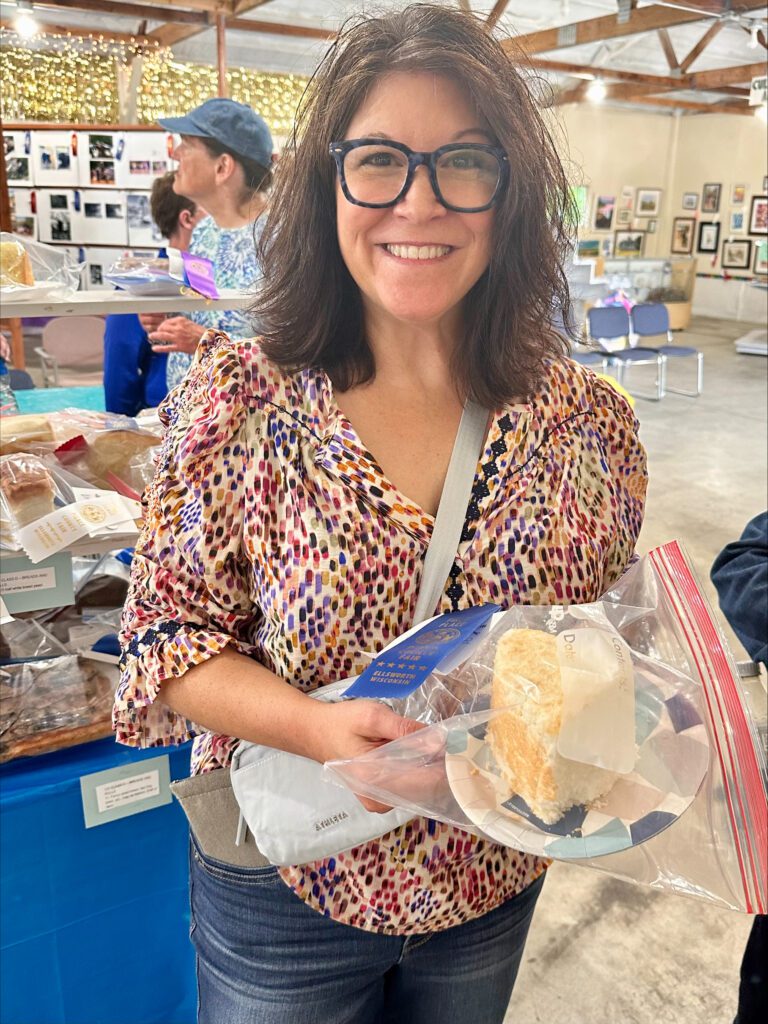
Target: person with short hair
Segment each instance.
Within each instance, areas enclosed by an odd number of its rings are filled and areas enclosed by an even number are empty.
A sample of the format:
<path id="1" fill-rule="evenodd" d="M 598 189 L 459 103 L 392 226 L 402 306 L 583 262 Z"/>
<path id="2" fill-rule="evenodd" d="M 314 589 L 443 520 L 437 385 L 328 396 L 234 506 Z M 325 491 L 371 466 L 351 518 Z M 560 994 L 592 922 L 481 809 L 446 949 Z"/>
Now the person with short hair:
<path id="1" fill-rule="evenodd" d="M 111 314 L 106 317 L 104 341 L 104 386 L 106 411 L 134 417 L 141 409 L 157 407 L 167 394 L 167 354 L 154 350 L 137 314 Z M 205 210 L 188 197 L 178 194 L 174 189 L 175 171 L 170 171 L 153 181 L 150 199 L 151 216 L 161 235 L 171 247 L 184 250 L 188 248 L 194 228 L 206 214 Z"/>
<path id="2" fill-rule="evenodd" d="M 178 161 L 175 184 L 176 191 L 187 196 L 206 209 L 209 215 L 196 228 L 189 243 L 189 252 L 212 260 L 216 287 L 252 291 L 262 276 L 256 250 L 269 190 L 272 184 L 272 137 L 266 122 L 249 106 L 223 97 L 208 100 L 184 116 L 159 119 L 159 125 L 182 137 L 172 156 Z M 206 330 L 213 328 L 225 331 L 238 340 L 254 335 L 254 322 L 246 309 L 195 311 L 188 316 L 142 315 L 141 320 L 156 351 L 169 354 L 167 374 L 169 388 L 175 387 L 186 375 L 199 342 Z"/>
<path id="3" fill-rule="evenodd" d="M 411 627 L 436 514 L 463 409 L 470 399 L 487 411 L 487 430 L 453 563 L 434 613 L 488 604 L 553 604 L 594 602 L 628 567 L 642 523 L 647 464 L 632 409 L 608 383 L 570 360 L 552 312 L 570 309 L 564 265 L 573 211 L 559 152 L 513 58 L 479 21 L 445 5 L 417 5 L 347 24 L 318 69 L 300 109 L 295 146 L 281 161 L 262 239 L 264 281 L 257 302 L 263 337 L 238 342 L 214 331 L 203 340 L 186 381 L 165 402 L 166 440 L 147 504 L 122 623 L 123 661 L 113 716 L 119 742 L 149 747 L 188 740 L 194 721 L 193 774 L 226 771 L 239 738 L 323 762 L 356 758 L 420 727 L 382 703 L 364 699 L 318 702 L 309 692 L 359 674 L 375 654 Z M 389 1021 L 405 1024 L 502 1024 L 548 862 L 437 820 L 417 816 L 392 831 L 321 861 L 280 867 L 244 856 L 259 853 L 251 841 L 219 857 L 192 831 L 190 852 L 192 940 L 196 949 L 200 1024 L 360 1024 Z"/>

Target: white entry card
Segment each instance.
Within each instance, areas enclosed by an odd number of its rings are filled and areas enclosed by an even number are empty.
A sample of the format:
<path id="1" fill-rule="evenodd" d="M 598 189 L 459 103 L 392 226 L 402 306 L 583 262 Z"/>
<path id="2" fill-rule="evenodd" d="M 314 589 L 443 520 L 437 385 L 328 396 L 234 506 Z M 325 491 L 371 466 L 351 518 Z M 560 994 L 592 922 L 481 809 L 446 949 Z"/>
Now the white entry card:
<path id="1" fill-rule="evenodd" d="M 167 804 L 171 802 L 169 756 L 165 754 L 83 776 L 80 780 L 85 827 L 89 828 Z"/>
<path id="2" fill-rule="evenodd" d="M 557 653 L 563 692 L 562 720 L 557 745 L 558 753 L 563 757 L 623 774 L 633 772 L 637 754 L 635 739 L 635 699 L 634 672 L 629 648 L 617 633 L 588 627 L 562 631 L 557 637 Z"/>

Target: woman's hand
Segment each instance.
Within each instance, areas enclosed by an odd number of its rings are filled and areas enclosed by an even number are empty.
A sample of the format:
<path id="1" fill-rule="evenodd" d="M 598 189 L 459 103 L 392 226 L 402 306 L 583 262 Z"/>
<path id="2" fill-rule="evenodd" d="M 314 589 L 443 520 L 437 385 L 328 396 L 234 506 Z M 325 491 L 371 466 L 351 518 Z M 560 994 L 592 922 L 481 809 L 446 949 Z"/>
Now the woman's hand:
<path id="1" fill-rule="evenodd" d="M 148 331 L 148 337 L 154 351 L 161 353 L 174 352 L 183 352 L 194 355 L 200 340 L 207 329 L 184 317 L 178 316 L 165 319 L 154 329 Z"/>
<path id="2" fill-rule="evenodd" d="M 374 701 L 361 699 L 334 703 L 317 702 L 317 709 L 313 716 L 313 727 L 314 735 L 311 747 L 311 756 L 322 763 L 332 760 L 346 760 L 366 753 L 392 740 L 398 739 L 422 728 L 423 724 L 396 714 L 384 705 Z M 387 812 L 390 807 L 358 794 L 358 798 L 368 811 Z"/>
<path id="3" fill-rule="evenodd" d="M 148 334 L 157 330 L 164 321 L 168 319 L 167 314 L 163 313 L 147 313 L 143 314 L 139 314 L 139 320 L 144 331 Z"/>

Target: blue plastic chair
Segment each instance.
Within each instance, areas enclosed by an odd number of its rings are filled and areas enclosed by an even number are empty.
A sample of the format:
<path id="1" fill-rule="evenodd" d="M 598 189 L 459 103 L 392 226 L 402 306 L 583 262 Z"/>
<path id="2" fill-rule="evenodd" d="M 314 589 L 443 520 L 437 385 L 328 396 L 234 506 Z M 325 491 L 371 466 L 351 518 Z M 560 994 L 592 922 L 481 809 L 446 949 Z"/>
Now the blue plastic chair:
<path id="1" fill-rule="evenodd" d="M 602 373 L 607 373 L 609 365 L 609 359 L 608 354 L 593 350 L 585 350 L 577 348 L 572 348 L 570 355 L 574 362 L 598 370 Z"/>
<path id="2" fill-rule="evenodd" d="M 618 382 L 636 397 L 657 401 L 664 397 L 666 357 L 656 349 L 641 347 L 629 347 L 631 342 L 631 326 L 629 314 L 624 306 L 591 307 L 587 313 L 587 333 L 589 341 L 608 357 L 610 366 L 615 367 Z M 626 378 L 628 369 L 636 366 L 651 366 L 655 368 L 654 390 L 649 392 L 632 387 Z"/>
<path id="3" fill-rule="evenodd" d="M 703 353 L 694 347 L 688 346 L 676 345 L 669 324 L 669 315 L 666 306 L 661 303 L 636 304 L 631 311 L 631 326 L 633 338 L 643 338 L 666 335 L 667 343 L 659 346 L 656 350 L 667 358 L 691 358 L 696 360 L 696 381 L 694 390 L 668 384 L 668 372 L 665 381 L 665 390 L 690 397 L 697 397 L 701 394 L 703 383 Z"/>

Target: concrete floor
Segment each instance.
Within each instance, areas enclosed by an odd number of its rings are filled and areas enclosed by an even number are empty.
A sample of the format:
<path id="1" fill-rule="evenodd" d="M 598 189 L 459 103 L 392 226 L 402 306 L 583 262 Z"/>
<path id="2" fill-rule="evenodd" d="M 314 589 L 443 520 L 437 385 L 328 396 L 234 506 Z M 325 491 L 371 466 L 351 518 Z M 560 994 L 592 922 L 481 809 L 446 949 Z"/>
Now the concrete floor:
<path id="1" fill-rule="evenodd" d="M 730 1024 L 735 1014 L 739 966 L 752 918 L 711 906 L 705 902 L 637 887 L 591 870 L 560 863 L 551 868 L 534 919 L 525 956 L 505 1024 Z M 689 329 L 678 336 L 679 342 L 695 345 L 704 352 L 705 392 L 696 400 L 668 394 L 660 403 L 638 400 L 636 408 L 649 458 L 650 483 L 645 522 L 638 546 L 641 554 L 671 539 L 681 540 L 692 557 L 710 598 L 717 604 L 708 576 L 712 561 L 725 544 L 738 537 L 747 521 L 766 507 L 767 359 L 736 354 L 732 343 L 754 325 L 695 317 Z M 757 685 L 751 699 L 760 714 L 765 715 L 765 694 Z M 747 657 L 728 629 L 738 659 Z"/>

